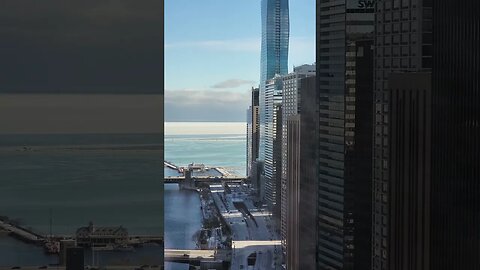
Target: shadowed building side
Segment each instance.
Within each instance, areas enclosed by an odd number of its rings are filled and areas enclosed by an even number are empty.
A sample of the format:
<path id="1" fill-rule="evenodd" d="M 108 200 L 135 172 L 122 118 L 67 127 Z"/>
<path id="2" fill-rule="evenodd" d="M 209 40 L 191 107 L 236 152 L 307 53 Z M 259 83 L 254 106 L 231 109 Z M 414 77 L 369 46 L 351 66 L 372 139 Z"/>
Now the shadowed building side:
<path id="1" fill-rule="evenodd" d="M 408 73 L 392 73 L 389 78 L 390 92 L 390 160 L 389 164 L 390 172 L 390 193 L 389 197 L 390 205 L 389 210 L 390 220 L 388 229 L 390 233 L 390 261 L 397 269 L 408 270 L 429 270 L 430 236 L 430 197 L 431 141 L 431 73 L 410 72 Z"/>
<path id="2" fill-rule="evenodd" d="M 333 270 L 356 269 L 371 269 L 371 199 L 371 159 L 372 109 L 373 80 L 372 76 L 373 62 L 372 42 L 374 29 L 374 12 L 373 5 L 365 5 L 366 1 L 339 1 L 319 0 L 317 4 L 317 60 L 318 122 L 318 180 L 317 269 Z"/>
<path id="3" fill-rule="evenodd" d="M 439 270 L 456 269 L 480 269 L 480 100 L 480 1 L 471 0 L 448 1 L 442 0 L 434 0 L 433 5 L 433 30 L 432 113 L 432 169 L 431 254 L 431 269 Z"/>
<path id="4" fill-rule="evenodd" d="M 389 166 L 390 160 L 390 103 L 389 99 L 390 95 L 389 78 L 392 73 L 413 72 L 429 72 L 432 66 L 432 11 L 431 6 L 434 1 L 430 0 L 420 0 L 416 1 L 376 1 L 374 61 L 374 106 L 373 163 L 373 196 L 372 200 L 373 218 L 372 236 L 373 254 L 372 262 L 374 270 L 389 270 L 402 269 L 391 259 L 393 250 L 390 246 L 392 235 L 390 228 L 396 224 L 391 224 L 390 208 L 391 184 L 390 178 L 391 174 Z"/>
<path id="5" fill-rule="evenodd" d="M 317 194 L 318 174 L 317 167 L 318 157 L 317 153 L 318 123 L 318 105 L 316 97 L 316 90 L 315 86 L 316 78 L 313 76 L 299 80 L 299 91 L 301 94 L 297 104 L 301 109 L 301 113 L 289 116 L 286 123 L 287 127 L 286 132 L 288 137 L 286 156 L 287 161 L 286 178 L 287 201 L 286 210 L 287 214 L 286 237 L 286 261 L 287 269 L 293 269 L 312 270 L 316 269 L 316 241 L 317 229 L 316 225 L 317 217 Z"/>

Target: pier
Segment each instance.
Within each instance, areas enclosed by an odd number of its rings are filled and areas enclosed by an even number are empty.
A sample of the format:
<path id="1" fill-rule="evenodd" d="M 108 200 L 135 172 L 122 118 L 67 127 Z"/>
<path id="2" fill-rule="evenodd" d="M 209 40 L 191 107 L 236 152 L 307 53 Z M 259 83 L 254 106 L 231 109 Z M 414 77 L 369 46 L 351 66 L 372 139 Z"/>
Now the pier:
<path id="1" fill-rule="evenodd" d="M 217 176 L 219 177 L 211 176 L 193 176 L 190 178 L 196 182 L 199 182 L 211 184 L 218 183 L 235 183 L 239 184 L 245 181 L 246 179 L 245 177 L 231 176 Z M 179 183 L 185 180 L 185 176 L 171 176 L 169 177 L 165 177 L 164 179 L 165 183 Z"/>
<path id="2" fill-rule="evenodd" d="M 25 242 L 32 243 L 41 244 L 45 241 L 45 237 L 39 234 L 33 232 L 25 228 L 5 222 L 0 220 L 0 229 L 5 231 L 10 235 Z"/>
<path id="3" fill-rule="evenodd" d="M 39 245 L 46 247 L 47 243 L 54 242 L 59 242 L 62 240 L 76 240 L 76 235 L 42 235 L 22 227 L 18 225 L 16 225 L 0 220 L 0 229 L 8 233 L 8 235 L 27 243 Z M 131 246 L 140 246 L 144 244 L 151 243 L 163 244 L 164 240 L 163 236 L 153 235 L 129 235 L 127 239 L 125 244 Z"/>
<path id="4" fill-rule="evenodd" d="M 206 167 L 202 164 L 190 164 L 188 168 L 180 167 L 168 161 L 164 161 L 164 166 L 171 169 L 176 170 L 183 175 L 175 176 L 170 176 L 164 177 L 164 183 L 178 183 L 181 189 L 195 189 L 201 184 L 225 184 L 223 183 L 241 184 L 246 181 L 246 177 L 242 177 L 236 176 L 228 172 L 222 168 L 211 168 L 221 175 L 211 175 L 205 174 Z M 195 175 L 196 173 L 201 172 L 200 175 Z"/>
<path id="5" fill-rule="evenodd" d="M 164 166 L 174 170 L 176 170 L 180 173 L 183 173 L 183 168 L 179 167 L 172 163 L 168 161 L 164 161 Z"/>

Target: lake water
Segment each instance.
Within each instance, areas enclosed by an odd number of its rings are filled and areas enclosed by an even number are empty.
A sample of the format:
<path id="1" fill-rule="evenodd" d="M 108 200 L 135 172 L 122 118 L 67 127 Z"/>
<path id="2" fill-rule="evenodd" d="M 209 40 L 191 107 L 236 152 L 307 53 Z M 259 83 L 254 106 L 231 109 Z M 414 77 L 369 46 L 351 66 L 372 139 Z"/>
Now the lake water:
<path id="1" fill-rule="evenodd" d="M 98 226 L 125 226 L 130 234 L 144 234 L 163 235 L 163 223 L 162 144 L 160 134 L 131 134 L 119 135 L 110 134 L 96 135 L 0 135 L 0 216 L 5 216 L 18 221 L 24 226 L 42 234 L 48 233 L 50 229 L 49 222 L 52 213 L 52 234 L 74 234 L 77 228 L 85 226 L 91 221 Z M 55 262 L 57 257 L 44 255 L 42 248 L 28 245 L 3 235 L 0 239 L 0 266 L 25 265 L 42 265 Z M 140 249 L 136 252 L 110 254 L 106 251 L 95 255 L 104 263 L 133 263 L 147 261 L 160 263 L 163 256 L 162 247 L 156 246 L 149 248 Z"/>
<path id="2" fill-rule="evenodd" d="M 197 192 L 179 190 L 177 185 L 162 185 L 161 153 L 162 143 L 158 141 L 159 135 L 126 135 L 32 135 L 13 136 L 0 135 L 0 214 L 18 220 L 22 225 L 43 233 L 49 233 L 49 213 L 52 212 L 53 224 L 52 233 L 74 233 L 77 228 L 91 221 L 98 225 L 123 225 L 132 234 L 162 234 L 165 228 L 165 248 L 196 248 L 193 236 L 201 227 L 200 201 Z M 245 175 L 246 153 L 245 123 L 165 123 L 164 159 L 183 166 L 193 162 L 212 167 L 222 167 L 239 175 Z M 57 257 L 44 255 L 42 248 L 26 244 L 0 234 L 0 266 L 27 265 L 42 265 L 55 262 Z M 134 253 L 112 254 L 108 253 L 96 254 L 103 263 L 126 263 L 145 262 L 162 257 L 162 247 L 151 247 Z M 166 269 L 175 270 L 189 269 L 187 265 L 166 263 Z M 32 150 L 22 151 L 24 144 Z M 165 205 L 161 195 L 164 188 Z M 167 170 L 165 174 L 174 173 Z"/>

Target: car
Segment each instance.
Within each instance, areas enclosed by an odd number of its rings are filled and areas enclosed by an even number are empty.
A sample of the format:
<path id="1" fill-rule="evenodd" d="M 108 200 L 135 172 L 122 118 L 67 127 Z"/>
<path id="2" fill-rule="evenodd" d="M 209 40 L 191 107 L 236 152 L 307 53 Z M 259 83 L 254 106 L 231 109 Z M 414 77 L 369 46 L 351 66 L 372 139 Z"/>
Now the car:
<path id="1" fill-rule="evenodd" d="M 185 253 L 186 254 L 183 254 L 184 257 L 188 257 L 189 255 Z"/>
<path id="2" fill-rule="evenodd" d="M 15 266 L 10 269 L 21 269 L 21 267 L 17 266 Z"/>
<path id="3" fill-rule="evenodd" d="M 48 267 L 44 265 L 45 266 L 41 266 L 37 268 L 39 269 L 47 269 Z"/>

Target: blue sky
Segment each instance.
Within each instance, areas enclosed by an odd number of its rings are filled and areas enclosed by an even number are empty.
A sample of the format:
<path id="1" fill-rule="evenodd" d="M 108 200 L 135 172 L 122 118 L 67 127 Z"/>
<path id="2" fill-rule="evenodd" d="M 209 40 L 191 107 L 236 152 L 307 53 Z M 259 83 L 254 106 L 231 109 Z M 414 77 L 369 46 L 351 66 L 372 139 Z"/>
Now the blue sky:
<path id="1" fill-rule="evenodd" d="M 165 0 L 165 121 L 246 121 L 246 108 L 249 104 L 249 89 L 259 83 L 261 23 L 260 12 L 260 0 L 243 0 L 239 1 L 227 0 Z M 295 65 L 315 62 L 315 0 L 291 0 L 290 4 L 290 25 L 289 70 Z"/>

